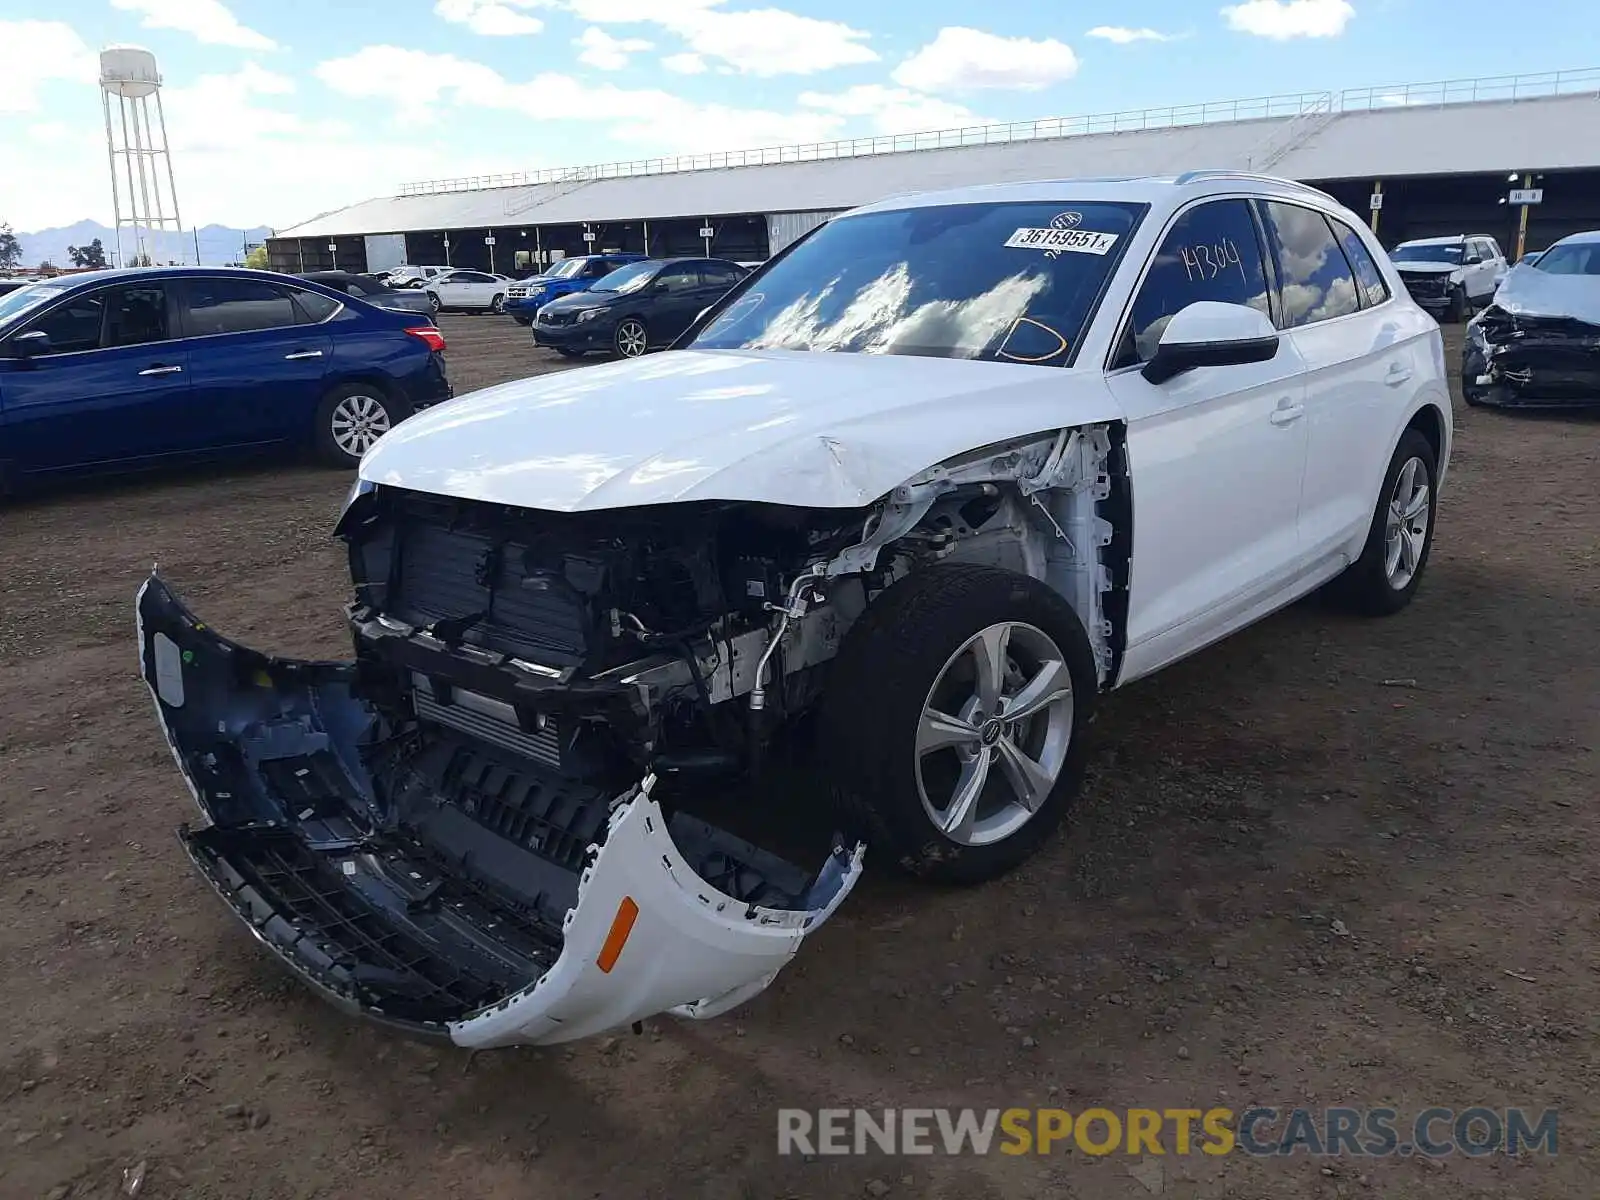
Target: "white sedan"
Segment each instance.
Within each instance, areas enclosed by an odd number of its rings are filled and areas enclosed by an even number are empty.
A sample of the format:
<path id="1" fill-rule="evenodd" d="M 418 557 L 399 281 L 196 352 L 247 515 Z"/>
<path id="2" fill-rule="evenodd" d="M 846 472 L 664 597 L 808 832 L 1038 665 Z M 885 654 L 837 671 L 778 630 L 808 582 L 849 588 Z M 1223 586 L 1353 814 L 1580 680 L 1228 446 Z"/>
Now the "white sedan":
<path id="1" fill-rule="evenodd" d="M 1201 171 L 1176 178 L 1039 182 L 896 198 L 837 217 L 713 304 L 668 353 L 508 383 L 399 423 L 364 458 L 337 531 L 350 545 L 354 664 L 289 662 L 225 641 L 153 577 L 138 600 L 142 663 L 167 740 L 208 822 L 184 837 L 196 866 L 262 942 L 315 988 L 352 1012 L 475 1047 L 566 1041 L 664 1012 L 711 1017 L 759 993 L 853 889 L 866 860 L 938 882 L 976 883 L 1005 873 L 1044 846 L 1083 786 L 1090 719 L 1100 696 L 1185 658 L 1319 587 L 1368 615 L 1400 612 L 1423 581 L 1453 432 L 1439 326 L 1413 301 L 1363 220 L 1319 190 L 1263 177 Z M 774 851 L 778 807 L 816 804 L 839 830 L 820 867 L 805 869 Z M 775 777 L 797 754 L 811 758 L 796 780 Z"/>
<path id="2" fill-rule="evenodd" d="M 487 311 L 497 313 L 503 312 L 507 289 L 514 281 L 507 276 L 466 269 L 457 269 L 438 275 L 424 285 L 435 312 L 446 309 Z"/>

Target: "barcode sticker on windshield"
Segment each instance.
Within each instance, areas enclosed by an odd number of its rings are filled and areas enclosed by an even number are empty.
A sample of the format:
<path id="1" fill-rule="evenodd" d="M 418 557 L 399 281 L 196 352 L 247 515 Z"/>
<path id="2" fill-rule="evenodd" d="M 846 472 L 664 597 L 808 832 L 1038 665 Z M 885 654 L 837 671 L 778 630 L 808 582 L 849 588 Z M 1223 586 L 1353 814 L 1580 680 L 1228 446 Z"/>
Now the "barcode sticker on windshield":
<path id="1" fill-rule="evenodd" d="M 1066 251 L 1104 255 L 1118 242 L 1118 234 L 1072 229 L 1048 228 L 1018 228 L 1004 244 L 1007 248 L 1026 248 L 1050 251 Z"/>

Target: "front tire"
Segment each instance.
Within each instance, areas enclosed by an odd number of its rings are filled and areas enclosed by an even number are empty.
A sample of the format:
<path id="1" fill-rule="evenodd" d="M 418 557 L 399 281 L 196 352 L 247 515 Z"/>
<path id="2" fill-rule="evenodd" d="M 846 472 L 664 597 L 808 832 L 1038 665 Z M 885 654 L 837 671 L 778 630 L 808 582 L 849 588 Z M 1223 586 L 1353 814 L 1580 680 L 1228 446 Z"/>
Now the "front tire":
<path id="1" fill-rule="evenodd" d="M 1463 287 L 1458 286 L 1452 289 L 1445 313 L 1445 322 L 1450 323 L 1460 323 L 1465 321 L 1469 315 L 1470 305 Z"/>
<path id="2" fill-rule="evenodd" d="M 1409 429 L 1403 434 L 1388 466 L 1362 555 L 1333 584 L 1333 592 L 1348 608 L 1366 615 L 1379 616 L 1397 613 L 1411 602 L 1423 575 L 1431 552 L 1437 496 L 1437 464 L 1431 444 L 1416 429 Z"/>
<path id="3" fill-rule="evenodd" d="M 648 331 L 642 319 L 635 317 L 628 317 L 619 323 L 614 334 L 614 347 L 618 356 L 626 358 L 636 358 L 642 356 L 648 348 Z"/>
<path id="4" fill-rule="evenodd" d="M 314 437 L 318 458 L 328 465 L 347 469 L 357 466 L 365 453 L 378 439 L 407 415 L 398 403 L 374 385 L 359 383 L 336 387 L 326 395 L 318 408 Z"/>
<path id="5" fill-rule="evenodd" d="M 914 877 L 940 883 L 973 884 L 1000 876 L 1031 856 L 1059 824 L 1082 783 L 1085 735 L 1099 687 L 1094 657 L 1082 624 L 1064 598 L 1032 577 L 974 564 L 937 564 L 918 571 L 883 595 L 850 630 L 834 666 L 821 712 L 821 742 L 832 794 L 846 825 Z"/>

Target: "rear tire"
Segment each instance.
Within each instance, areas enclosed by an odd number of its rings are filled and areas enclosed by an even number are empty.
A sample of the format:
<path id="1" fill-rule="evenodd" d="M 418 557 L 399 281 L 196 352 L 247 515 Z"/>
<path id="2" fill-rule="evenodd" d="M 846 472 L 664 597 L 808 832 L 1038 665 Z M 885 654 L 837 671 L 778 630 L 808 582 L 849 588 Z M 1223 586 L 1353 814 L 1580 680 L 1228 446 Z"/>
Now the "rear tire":
<path id="1" fill-rule="evenodd" d="M 364 454 L 375 441 L 410 413 L 375 384 L 357 383 L 333 388 L 324 398 L 317 411 L 314 441 L 318 459 L 330 466 L 348 469 L 356 467 Z"/>
<path id="2" fill-rule="evenodd" d="M 889 589 L 850 630 L 834 664 L 820 713 L 821 756 L 843 824 L 911 876 L 938 883 L 973 884 L 1000 876 L 1030 857 L 1056 828 L 1082 785 L 1086 731 L 1099 688 L 1093 653 L 1079 618 L 1064 598 L 1030 576 L 973 564 L 937 564 L 923 569 Z M 1031 690 L 1052 700 L 1017 723 L 1007 724 L 1002 716 Z M 983 663 L 999 663 L 996 674 L 986 675 Z M 965 794 L 975 797 L 965 810 L 960 807 Z"/>
<path id="3" fill-rule="evenodd" d="M 434 314 L 438 314 L 442 309 L 442 302 L 439 296 L 435 293 L 430 291 L 427 295 L 430 306 Z"/>
<path id="4" fill-rule="evenodd" d="M 1402 435 L 1386 472 L 1362 555 L 1330 585 L 1330 595 L 1346 608 L 1364 615 L 1381 616 L 1397 613 L 1411 602 L 1427 566 L 1434 534 L 1437 493 L 1437 465 L 1431 445 L 1416 429 L 1409 429 Z M 1418 488 L 1426 489 L 1419 499 Z"/>
<path id="5" fill-rule="evenodd" d="M 505 297 L 502 295 L 497 295 L 491 300 L 490 312 L 496 315 L 503 314 L 505 310 Z"/>

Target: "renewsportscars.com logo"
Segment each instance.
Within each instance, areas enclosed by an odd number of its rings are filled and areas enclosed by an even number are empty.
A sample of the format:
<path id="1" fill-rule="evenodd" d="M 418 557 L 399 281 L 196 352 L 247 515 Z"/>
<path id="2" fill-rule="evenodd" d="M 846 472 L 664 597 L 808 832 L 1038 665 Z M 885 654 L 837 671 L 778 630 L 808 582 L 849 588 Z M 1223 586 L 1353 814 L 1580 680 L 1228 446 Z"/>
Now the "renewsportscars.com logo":
<path id="1" fill-rule="evenodd" d="M 1323 1109 L 1254 1107 L 1239 1111 L 1223 1108 L 1127 1109 L 1090 1108 L 1076 1113 L 1060 1108 L 956 1109 L 945 1108 L 778 1110 L 778 1153 L 812 1155 L 1043 1155 L 1074 1152 L 1089 1155 L 1207 1155 L 1383 1157 L 1558 1153 L 1558 1110 L 1498 1109 L 1476 1105 L 1467 1109 L 1427 1108 L 1407 1120 L 1393 1108 L 1332 1107 Z"/>

